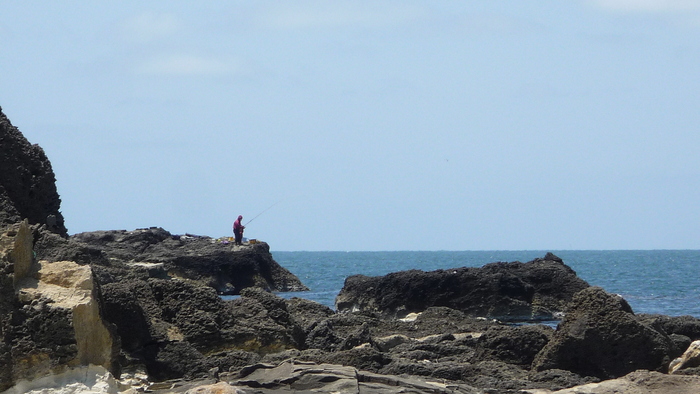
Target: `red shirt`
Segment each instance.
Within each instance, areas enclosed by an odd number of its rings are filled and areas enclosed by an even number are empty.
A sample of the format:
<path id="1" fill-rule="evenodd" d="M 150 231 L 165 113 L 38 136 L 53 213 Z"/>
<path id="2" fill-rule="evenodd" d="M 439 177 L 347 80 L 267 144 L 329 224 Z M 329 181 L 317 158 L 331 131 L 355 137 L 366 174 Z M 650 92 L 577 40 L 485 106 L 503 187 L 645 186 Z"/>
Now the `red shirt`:
<path id="1" fill-rule="evenodd" d="M 240 232 L 240 231 L 243 227 L 240 222 L 241 218 L 240 217 L 234 222 L 233 227 L 234 232 Z"/>

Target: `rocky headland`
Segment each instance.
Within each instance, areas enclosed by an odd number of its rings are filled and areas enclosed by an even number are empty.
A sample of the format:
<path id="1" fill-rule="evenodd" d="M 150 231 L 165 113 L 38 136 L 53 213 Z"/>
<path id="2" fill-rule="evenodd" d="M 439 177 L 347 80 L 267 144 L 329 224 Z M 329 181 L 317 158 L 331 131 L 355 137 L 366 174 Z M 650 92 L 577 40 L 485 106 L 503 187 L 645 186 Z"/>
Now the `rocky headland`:
<path id="1" fill-rule="evenodd" d="M 194 235 L 174 235 L 161 228 L 88 232 L 67 236 L 50 162 L 40 147 L 30 144 L 0 111 L 0 379 L 0 393 L 54 392 L 89 393 L 302 393 L 695 393 L 700 392 L 700 318 L 635 314 L 624 299 L 583 281 L 557 256 L 550 254 L 529 262 L 498 262 L 479 267 L 432 271 L 409 270 L 378 277 L 350 276 L 337 297 L 335 310 L 302 298 L 282 299 L 272 292 L 306 290 L 300 280 L 273 260 L 266 242 L 236 246 L 226 240 Z M 559 319 L 556 329 L 538 322 Z M 221 294 L 240 295 L 232 300 L 222 300 Z"/>

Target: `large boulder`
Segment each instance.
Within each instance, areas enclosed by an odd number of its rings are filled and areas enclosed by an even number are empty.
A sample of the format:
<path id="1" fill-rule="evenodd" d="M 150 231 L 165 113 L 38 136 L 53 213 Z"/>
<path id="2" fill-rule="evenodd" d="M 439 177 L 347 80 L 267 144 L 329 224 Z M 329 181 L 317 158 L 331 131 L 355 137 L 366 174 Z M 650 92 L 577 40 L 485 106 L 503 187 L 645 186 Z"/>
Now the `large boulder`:
<path id="1" fill-rule="evenodd" d="M 180 279 L 151 278 L 147 280 L 134 280 L 109 283 L 102 286 L 105 318 L 114 324 L 121 339 L 125 365 L 132 369 L 142 366 L 153 380 L 162 380 L 180 378 L 200 378 L 207 375 L 210 369 L 217 367 L 224 371 L 238 364 L 241 354 L 254 353 L 260 355 L 303 347 L 304 332 L 287 310 L 285 300 L 259 288 L 245 288 L 240 298 L 229 301 L 222 300 L 213 289 Z"/>
<path id="2" fill-rule="evenodd" d="M 550 320 L 562 312 L 575 293 L 589 286 L 585 281 L 577 277 L 574 271 L 553 254 L 549 253 L 544 257 L 527 263 L 515 262 L 508 263 L 502 262 L 488 264 L 480 268 L 459 268 L 426 272 L 419 270 L 403 271 L 377 277 L 358 275 L 348 277 L 336 300 L 336 309 L 340 312 L 358 311 L 377 312 L 387 315 L 401 317 L 409 313 L 422 311 L 432 306 L 445 306 L 471 315 L 497 318 L 503 320 Z"/>
<path id="3" fill-rule="evenodd" d="M 607 293 L 600 287 L 590 287 L 576 294 L 564 319 L 559 325 L 552 338 L 536 357 L 532 365 L 533 370 L 563 369 L 585 376 L 592 376 L 604 379 L 618 378 L 638 369 L 665 372 L 670 360 L 673 344 L 668 336 L 638 321 L 629 305 L 621 296 Z"/>
<path id="4" fill-rule="evenodd" d="M 30 380 L 50 374 L 62 373 L 71 368 L 92 365 L 100 365 L 118 375 L 119 367 L 117 360 L 119 345 L 113 326 L 102 318 L 100 291 L 89 266 L 82 266 L 70 261 L 56 262 L 36 261 L 33 256 L 33 234 L 26 220 L 22 224 L 10 226 L 0 237 L 0 329 L 2 336 L 0 344 L 0 390 L 4 390 L 20 380 Z"/>
<path id="5" fill-rule="evenodd" d="M 39 224 L 63 236 L 67 236 L 67 231 L 64 224 L 64 219 L 60 211 L 60 200 L 55 183 L 55 176 L 50 162 L 41 147 L 31 144 L 16 127 L 12 125 L 0 107 L 0 228 L 18 222 L 26 218 L 31 225 Z"/>

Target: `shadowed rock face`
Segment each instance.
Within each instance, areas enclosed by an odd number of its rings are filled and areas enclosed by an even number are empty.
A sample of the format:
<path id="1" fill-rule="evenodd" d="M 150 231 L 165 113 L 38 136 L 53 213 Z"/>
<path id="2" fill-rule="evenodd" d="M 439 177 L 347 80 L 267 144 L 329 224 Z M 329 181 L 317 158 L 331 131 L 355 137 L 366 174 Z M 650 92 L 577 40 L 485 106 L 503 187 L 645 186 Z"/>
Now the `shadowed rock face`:
<path id="1" fill-rule="evenodd" d="M 344 286 L 336 299 L 336 307 L 339 312 L 351 311 L 372 311 L 399 316 L 424 310 L 432 306 L 445 306 L 471 315 L 493 317 L 504 320 L 552 320 L 557 312 L 564 311 L 567 303 L 575 293 L 589 286 L 585 281 L 577 277 L 575 272 L 550 252 L 544 258 L 525 263 L 516 262 L 506 263 L 501 262 L 488 264 L 480 268 L 459 268 L 426 272 L 418 270 L 403 271 L 379 277 L 357 275 L 347 278 Z"/>
<path id="2" fill-rule="evenodd" d="M 226 370 L 246 357 L 243 352 L 263 354 L 301 347 L 303 343 L 303 330 L 291 317 L 284 300 L 258 288 L 243 289 L 241 298 L 231 301 L 224 301 L 210 288 L 182 280 L 152 278 L 147 280 L 132 280 L 107 284 L 102 287 L 105 318 L 116 326 L 128 363 L 144 365 L 152 379 L 160 380 L 184 377 L 191 378 L 205 376 L 209 369 L 216 367 Z"/>
<path id="3" fill-rule="evenodd" d="M 0 227 L 19 222 L 26 218 L 30 224 L 40 224 L 52 231 L 63 236 L 67 236 L 67 231 L 64 224 L 64 218 L 59 210 L 61 201 L 57 192 L 54 175 L 51 164 L 41 147 L 31 144 L 16 127 L 12 125 L 0 107 Z"/>
<path id="4" fill-rule="evenodd" d="M 592 287 L 582 291 L 575 296 L 570 309 L 550 341 L 534 359 L 532 366 L 534 370 L 563 369 L 585 376 L 593 376 L 603 379 L 617 378 L 638 369 L 665 371 L 670 361 L 670 356 L 673 352 L 673 343 L 667 335 L 639 322 L 629 305 L 622 297 L 608 293 L 598 287 Z"/>

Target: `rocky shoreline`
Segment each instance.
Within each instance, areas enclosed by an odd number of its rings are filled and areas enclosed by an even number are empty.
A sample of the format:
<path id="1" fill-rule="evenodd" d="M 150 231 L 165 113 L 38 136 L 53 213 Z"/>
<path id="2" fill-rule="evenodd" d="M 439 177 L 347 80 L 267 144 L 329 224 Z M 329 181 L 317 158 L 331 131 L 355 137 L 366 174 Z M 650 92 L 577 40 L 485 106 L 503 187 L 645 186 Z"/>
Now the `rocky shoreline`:
<path id="1" fill-rule="evenodd" d="M 203 257 L 218 247 L 244 261 L 230 258 L 230 264 L 246 267 L 268 260 L 269 251 L 264 243 L 237 248 L 206 237 L 177 238 L 159 228 L 77 235 L 66 239 L 25 222 L 8 227 L 0 238 L 4 299 L 13 301 L 3 305 L 3 389 L 10 393 L 25 392 L 48 376 L 66 376 L 90 368 L 95 377 L 92 392 L 136 392 L 168 393 L 191 392 L 274 393 L 294 392 L 433 393 L 490 393 L 613 392 L 621 387 L 646 387 L 648 382 L 667 388 L 695 390 L 700 386 L 697 350 L 700 337 L 700 318 L 634 314 L 624 299 L 587 284 L 553 254 L 532 261 L 489 264 L 480 268 L 399 272 L 380 277 L 349 277 L 338 297 L 338 311 L 302 298 L 283 299 L 268 291 L 299 282 L 287 277 L 278 284 L 274 279 L 283 275 L 261 275 L 275 270 L 274 265 L 240 271 L 251 275 L 250 282 L 265 284 L 241 288 L 239 298 L 224 302 L 216 290 L 222 282 L 207 271 L 186 277 L 170 245 L 168 257 L 151 251 L 175 241 L 189 257 L 199 244 Z M 546 316 L 565 316 L 556 329 L 537 323 L 546 309 Z M 533 324 L 506 323 L 509 315 Z M 220 269 L 215 272 L 228 278 L 228 271 Z M 471 312 L 474 307 L 486 312 L 480 315 Z M 460 311 L 456 299 L 467 307 Z M 99 391 L 94 386 L 110 388 Z"/>
<path id="2" fill-rule="evenodd" d="M 282 299 L 271 292 L 306 290 L 301 281 L 274 261 L 265 242 L 236 246 L 224 239 L 172 234 L 161 228 L 88 232 L 67 236 L 51 166 L 40 147 L 30 144 L 0 111 L 0 375 L 0 392 L 141 393 L 524 393 L 700 393 L 700 318 L 635 314 L 624 299 L 583 281 L 557 256 L 550 254 L 529 262 L 497 262 L 481 267 L 431 271 L 409 270 L 378 277 L 350 276 L 336 299 L 336 310 L 302 298 Z M 537 322 L 561 318 L 556 329 Z M 221 294 L 241 295 L 234 300 L 222 300 Z"/>

